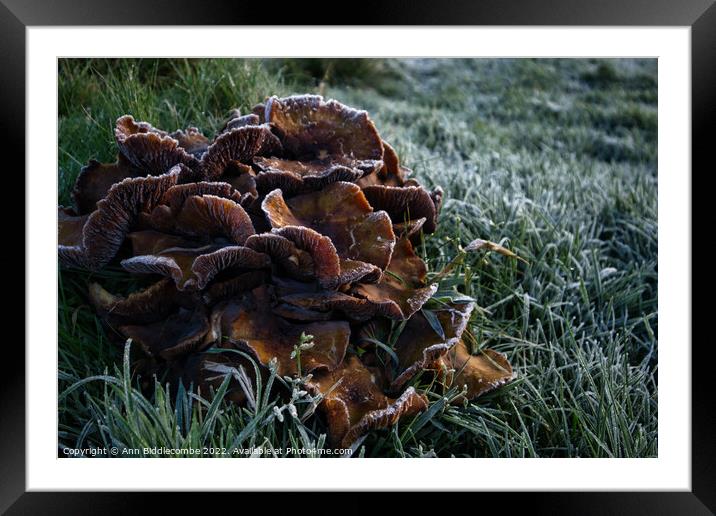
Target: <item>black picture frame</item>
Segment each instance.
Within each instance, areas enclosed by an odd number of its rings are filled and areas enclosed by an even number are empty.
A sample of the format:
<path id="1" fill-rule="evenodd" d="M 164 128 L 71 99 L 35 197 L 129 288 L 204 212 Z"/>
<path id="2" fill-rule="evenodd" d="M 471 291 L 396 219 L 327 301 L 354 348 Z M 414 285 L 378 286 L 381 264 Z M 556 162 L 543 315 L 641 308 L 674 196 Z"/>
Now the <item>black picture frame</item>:
<path id="1" fill-rule="evenodd" d="M 712 128 L 716 104 L 716 7 L 713 0 L 553 0 L 549 1 L 497 0 L 432 2 L 428 0 L 405 2 L 363 2 L 350 20 L 336 11 L 335 4 L 312 2 L 310 8 L 298 2 L 294 7 L 283 5 L 266 16 L 266 4 L 223 1 L 201 3 L 182 0 L 44 0 L 0 0 L 0 99 L 3 117 L 3 144 L 18 159 L 13 170 L 24 170 L 25 126 L 25 30 L 27 26 L 52 25 L 245 25 L 268 21 L 273 25 L 294 24 L 411 25 L 544 25 L 687 26 L 691 28 L 692 60 L 692 172 L 698 169 L 705 175 L 710 141 L 707 129 Z M 607 513 L 642 514 L 713 514 L 716 510 L 716 421 L 710 383 L 710 344 L 707 338 L 692 347 L 692 492 L 547 493 L 481 494 L 480 506 L 486 507 L 487 496 L 499 505 L 509 496 L 509 507 L 524 505 L 532 513 L 602 514 Z M 0 378 L 0 512 L 7 510 L 9 514 L 45 514 L 126 513 L 146 506 L 148 494 L 130 493 L 25 493 L 25 353 L 23 348 L 6 342 L 3 360 L 6 365 Z M 174 504 L 184 504 L 186 497 L 175 494 L 163 501 L 168 512 Z M 370 497 L 351 496 L 355 509 L 376 502 Z M 16 190 L 25 193 L 24 175 L 15 174 Z M 213 495 L 210 510 L 217 511 L 216 503 L 229 497 Z M 304 494 L 298 506 L 308 503 Z M 702 313 L 694 302 L 694 313 Z M 687 336 L 692 328 L 683 328 Z M 689 345 L 687 341 L 671 345 Z"/>

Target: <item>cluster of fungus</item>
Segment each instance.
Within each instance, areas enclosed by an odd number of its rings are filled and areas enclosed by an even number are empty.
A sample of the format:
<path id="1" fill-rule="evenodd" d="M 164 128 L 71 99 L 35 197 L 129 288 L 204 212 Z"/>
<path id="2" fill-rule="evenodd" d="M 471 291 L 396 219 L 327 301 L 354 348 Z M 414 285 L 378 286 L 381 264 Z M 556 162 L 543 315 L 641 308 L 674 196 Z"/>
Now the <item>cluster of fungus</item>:
<path id="1" fill-rule="evenodd" d="M 181 382 L 206 394 L 217 387 L 217 364 L 252 372 L 247 355 L 264 369 L 273 368 L 280 375 L 303 379 L 306 391 L 323 397 L 318 408 L 325 419 L 332 445 L 348 447 L 371 429 L 386 427 L 427 408 L 427 398 L 407 384 L 419 373 L 438 375 L 444 383 L 462 386 L 463 398 L 474 398 L 512 379 L 512 369 L 502 354 L 489 350 L 473 356 L 462 337 L 474 305 L 467 303 L 447 303 L 430 313 L 443 329 L 439 334 L 422 309 L 438 287 L 427 282 L 427 268 L 413 247 L 422 236 L 435 231 L 443 191 L 429 191 L 409 177 L 410 170 L 401 165 L 394 149 L 382 140 L 367 113 L 318 96 L 271 97 L 244 116 L 235 109 L 221 131 L 211 140 L 194 127 L 169 133 L 126 115 L 117 120 L 115 134 L 119 157 L 111 165 L 92 161 L 82 169 L 73 191 L 74 208 L 58 207 L 59 259 L 62 266 L 96 271 L 114 263 L 130 275 L 142 275 L 147 286 L 126 296 L 115 295 L 93 282 L 87 296 L 111 334 L 124 341 L 130 338 L 144 356 L 137 363 L 143 378 L 161 377 L 175 386 Z M 379 359 L 374 337 L 390 328 L 394 321 L 404 322 L 393 349 L 398 362 Z M 246 402 L 243 387 L 231 379 L 228 398 L 237 403 Z M 296 360 L 293 353 L 302 335 L 313 335 L 313 345 Z"/>

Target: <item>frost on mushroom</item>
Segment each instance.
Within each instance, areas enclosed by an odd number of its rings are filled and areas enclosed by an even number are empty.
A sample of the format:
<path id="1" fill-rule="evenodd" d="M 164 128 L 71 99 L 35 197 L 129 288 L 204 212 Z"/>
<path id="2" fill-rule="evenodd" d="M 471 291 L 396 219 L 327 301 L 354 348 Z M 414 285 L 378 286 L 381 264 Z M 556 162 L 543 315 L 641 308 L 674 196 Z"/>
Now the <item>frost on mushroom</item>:
<path id="1" fill-rule="evenodd" d="M 472 355 L 464 341 L 460 341 L 442 357 L 438 360 L 438 368 L 448 371 L 447 384 L 459 387 L 466 387 L 465 398 L 471 399 L 493 390 L 513 380 L 515 376 L 511 367 L 505 355 L 492 349 L 484 349 L 477 355 Z"/>
<path id="2" fill-rule="evenodd" d="M 118 118 L 115 133 L 118 152 L 116 162 L 103 164 L 93 160 L 80 172 L 72 193 L 73 207 L 58 207 L 58 255 L 62 266 L 95 271 L 110 266 L 137 283 L 133 292 L 120 295 L 93 281 L 87 297 L 114 341 L 132 340 L 141 357 L 135 362 L 143 385 L 150 386 L 155 375 L 175 388 L 182 383 L 208 397 L 230 375 L 227 400 L 252 406 L 252 387 L 271 370 L 282 376 L 299 377 L 306 390 L 323 397 L 318 408 L 333 446 L 352 446 L 366 433 L 392 425 L 427 408 L 427 397 L 418 390 L 417 378 L 426 373 L 474 398 L 511 380 L 513 372 L 505 356 L 489 349 L 473 356 L 464 337 L 473 304 L 427 304 L 437 290 L 414 246 L 436 229 L 443 190 L 426 190 L 400 161 L 396 150 L 382 139 L 367 113 L 318 96 L 305 95 L 282 98 L 272 97 L 245 115 L 235 109 L 213 138 L 195 126 L 167 132 L 127 115 Z M 375 343 L 365 336 L 389 328 L 402 330 L 391 342 L 398 363 L 381 363 Z M 312 335 L 312 344 L 297 356 L 295 348 L 304 335 Z"/>
<path id="3" fill-rule="evenodd" d="M 259 191 L 266 193 L 278 188 L 286 195 L 290 195 L 318 190 L 338 181 L 353 182 L 362 177 L 364 172 L 359 169 L 351 167 L 352 163 L 348 160 L 344 164 L 335 158 L 309 161 L 290 160 L 273 157 L 269 158 L 258 157 L 254 159 L 254 163 L 262 172 L 256 178 L 256 184 Z"/>
<path id="4" fill-rule="evenodd" d="M 437 369 L 438 359 L 442 357 L 457 344 L 467 326 L 468 321 L 474 308 L 472 302 L 443 309 L 432 311 L 432 315 L 439 325 L 437 329 L 428 319 L 425 313 L 418 313 L 410 319 L 398 338 L 395 347 L 395 351 L 399 360 L 397 377 L 393 379 L 391 386 L 392 391 L 399 389 L 415 375 L 427 369 Z"/>
<path id="5" fill-rule="evenodd" d="M 380 281 L 373 284 L 362 282 L 355 285 L 354 292 L 359 296 L 369 301 L 377 307 L 382 315 L 396 319 L 408 319 L 427 302 L 437 289 L 437 284 L 427 285 L 427 268 L 424 262 L 415 253 L 410 241 L 407 236 L 400 239 L 396 244 L 388 266 Z"/>
<path id="6" fill-rule="evenodd" d="M 182 163 L 193 169 L 197 164 L 197 158 L 180 145 L 179 141 L 171 136 L 167 132 L 157 129 L 145 122 L 136 122 L 131 115 L 126 115 L 117 119 L 115 131 L 115 138 L 120 152 L 133 166 L 149 174 L 156 175 L 163 174 L 175 165 Z"/>
<path id="7" fill-rule="evenodd" d="M 419 394 L 411 387 L 407 389 L 396 399 L 390 398 L 383 393 L 382 379 L 378 370 L 368 368 L 355 356 L 350 356 L 340 369 L 315 375 L 308 383 L 309 388 L 325 396 L 320 407 L 327 419 L 330 437 L 334 445 L 346 448 L 350 447 L 354 441 L 371 430 L 394 425 L 401 417 L 414 414 L 427 408 L 428 403 L 425 395 Z"/>
<path id="8" fill-rule="evenodd" d="M 140 212 L 150 210 L 158 204 L 166 190 L 175 184 L 178 178 L 178 170 L 172 169 L 168 173 L 153 177 L 125 179 L 111 187 L 105 198 L 97 202 L 97 209 L 87 216 L 77 216 L 69 209 L 59 209 L 58 222 L 59 243 L 58 250 L 60 264 L 95 270 L 107 265 L 115 256 L 130 229 L 136 222 Z"/>
<path id="9" fill-rule="evenodd" d="M 363 193 L 373 209 L 386 211 L 394 223 L 403 223 L 424 218 L 423 228 L 426 233 L 434 233 L 437 223 L 437 208 L 428 191 L 421 186 L 406 186 L 400 187 L 392 186 L 374 185 L 363 188 Z"/>
<path id="10" fill-rule="evenodd" d="M 324 101 L 322 97 L 315 95 L 302 95 L 280 99 L 272 96 L 265 105 L 265 119 L 277 132 L 289 157 L 306 161 L 327 159 L 370 173 L 382 167 L 383 145 L 375 126 L 366 111 L 353 109 L 334 100 Z"/>
<path id="11" fill-rule="evenodd" d="M 460 389 L 466 387 L 464 398 L 472 399 L 496 388 L 512 380 L 514 376 L 512 368 L 504 355 L 491 349 L 484 349 L 477 355 L 472 355 L 464 341 L 463 335 L 474 307 L 473 303 L 454 304 L 432 312 L 432 316 L 437 322 L 442 333 L 436 332 L 435 323 L 431 324 L 423 313 L 418 313 L 409 320 L 396 342 L 395 351 L 399 360 L 397 376 L 393 379 L 390 389 L 397 392 L 412 378 L 417 374 L 424 371 L 431 371 L 437 374 L 447 386 L 454 386 Z"/>

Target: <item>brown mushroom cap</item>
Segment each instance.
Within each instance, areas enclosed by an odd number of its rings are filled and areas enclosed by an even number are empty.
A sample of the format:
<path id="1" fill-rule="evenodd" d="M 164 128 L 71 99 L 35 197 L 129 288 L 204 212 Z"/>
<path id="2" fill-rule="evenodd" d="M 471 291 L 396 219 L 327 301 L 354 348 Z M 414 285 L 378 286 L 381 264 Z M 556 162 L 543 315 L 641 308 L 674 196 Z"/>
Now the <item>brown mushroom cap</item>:
<path id="1" fill-rule="evenodd" d="M 126 259 L 121 262 L 122 267 L 129 272 L 144 274 L 159 274 L 171 278 L 179 290 L 203 290 L 211 280 L 221 273 L 227 271 L 246 271 L 246 269 L 258 269 L 270 267 L 270 258 L 249 248 L 240 246 L 221 246 L 216 244 L 196 248 L 170 247 L 150 255 L 141 255 Z"/>
<path id="2" fill-rule="evenodd" d="M 245 242 L 247 238 L 255 233 L 250 217 L 240 205 L 232 200 L 210 195 L 190 196 L 183 206 L 181 211 L 177 216 L 176 228 L 183 233 L 191 235 L 225 235 L 234 243 L 241 245 Z"/>
<path id="3" fill-rule="evenodd" d="M 378 313 L 396 319 L 408 319 L 427 302 L 437 289 L 437 284 L 426 286 L 427 267 L 420 257 L 415 254 L 412 244 L 406 236 L 397 241 L 390 263 L 379 282 L 372 284 L 361 282 L 354 287 L 353 292 L 360 297 L 377 306 Z"/>
<path id="4" fill-rule="evenodd" d="M 297 247 L 291 240 L 274 233 L 263 233 L 250 236 L 246 242 L 246 246 L 257 251 L 267 254 L 277 266 L 281 267 L 283 273 L 293 278 L 301 280 L 309 280 L 315 277 L 313 256 L 308 252 Z"/>
<path id="5" fill-rule="evenodd" d="M 298 249 L 308 252 L 313 260 L 314 271 L 314 275 L 320 284 L 326 288 L 335 288 L 338 284 L 340 273 L 340 259 L 331 239 L 307 227 L 299 226 L 287 226 L 273 229 L 272 233 L 279 235 L 293 242 Z"/>
<path id="6" fill-rule="evenodd" d="M 278 188 L 286 195 L 293 195 L 318 190 L 332 183 L 340 181 L 353 182 L 362 176 L 364 171 L 347 166 L 334 159 L 313 160 L 308 162 L 296 160 L 291 160 L 273 157 L 269 158 L 258 157 L 254 158 L 254 162 L 262 171 L 256 178 L 256 186 L 260 192 L 267 193 Z"/>
<path id="7" fill-rule="evenodd" d="M 246 272 L 236 274 L 226 279 L 217 280 L 210 283 L 202 293 L 202 299 L 207 306 L 212 306 L 221 301 L 229 299 L 239 294 L 250 291 L 266 283 L 268 278 L 267 272 L 262 270 L 251 270 Z"/>
<path id="8" fill-rule="evenodd" d="M 380 307 L 363 299 L 339 292 L 331 291 L 323 291 L 319 292 L 302 292 L 286 294 L 280 297 L 280 301 L 287 305 L 303 310 L 308 310 L 320 314 L 324 314 L 328 312 L 338 311 L 352 321 L 365 321 L 373 317 L 379 313 Z"/>
<path id="9" fill-rule="evenodd" d="M 139 230 L 127 234 L 126 239 L 130 244 L 133 256 L 156 254 L 170 248 L 197 248 L 207 245 L 207 241 L 193 240 L 186 237 L 161 232 L 154 230 Z"/>
<path id="10" fill-rule="evenodd" d="M 281 149 L 281 143 L 273 134 L 267 125 L 258 126 L 244 126 L 233 128 L 219 135 L 207 149 L 201 160 L 201 169 L 206 178 L 212 180 L 221 176 L 229 164 L 233 161 L 248 163 L 256 156 L 280 153 Z"/>
<path id="11" fill-rule="evenodd" d="M 265 109 L 266 107 L 265 103 L 259 103 L 252 108 L 252 114 L 256 115 L 259 119 L 260 124 L 261 123 L 266 123 Z"/>
<path id="12" fill-rule="evenodd" d="M 134 256 L 121 261 L 121 265 L 126 271 L 137 274 L 155 274 L 171 278 L 179 290 L 197 290 L 197 280 L 193 271 L 193 265 L 196 259 L 203 254 L 207 254 L 217 250 L 221 247 L 215 244 L 198 248 L 188 248 L 174 247 L 163 250 L 156 254 Z"/>
<path id="13" fill-rule="evenodd" d="M 322 159 L 315 159 L 307 161 L 274 157 L 258 157 L 254 158 L 254 164 L 262 171 L 274 171 L 290 173 L 304 178 L 309 177 L 319 177 L 324 176 L 336 169 L 345 169 L 350 172 L 354 179 L 356 179 L 364 174 L 362 170 L 350 168 L 351 161 L 340 156 L 330 156 Z"/>
<path id="14" fill-rule="evenodd" d="M 60 246 L 71 247 L 80 246 L 82 242 L 84 227 L 89 217 L 89 214 L 81 215 L 77 215 L 73 209 L 59 206 L 58 209 L 58 243 Z"/>
<path id="15" fill-rule="evenodd" d="M 145 122 L 136 122 L 131 115 L 125 115 L 117 120 L 115 136 L 120 151 L 132 165 L 151 174 L 162 174 L 174 165 L 183 164 L 194 172 L 194 180 L 202 178 L 213 180 L 221 176 L 230 161 L 250 162 L 254 156 L 281 153 L 281 143 L 272 133 L 267 125 L 252 125 L 257 119 L 255 115 L 251 115 L 247 118 L 239 117 L 229 120 L 225 129 L 211 142 L 194 127 L 169 134 L 152 126 Z"/>
<path id="16" fill-rule="evenodd" d="M 435 207 L 436 216 L 439 215 L 442 207 L 443 196 L 444 194 L 443 189 L 439 186 L 437 186 L 429 193 Z"/>
<path id="17" fill-rule="evenodd" d="M 107 291 L 97 283 L 91 283 L 89 287 L 89 297 L 90 301 L 100 315 L 116 324 L 125 323 L 142 323 L 155 322 L 166 318 L 176 306 L 178 301 L 178 292 L 171 280 L 163 279 L 147 288 L 133 293 L 124 298 L 113 295 Z"/>
<path id="18" fill-rule="evenodd" d="M 256 175 L 251 166 L 235 160 L 228 163 L 220 180 L 231 185 L 240 195 L 242 206 L 246 207 L 247 198 L 249 197 L 253 200 L 257 199 L 259 195 L 256 185 Z"/>
<path id="19" fill-rule="evenodd" d="M 205 314 L 200 310 L 189 310 L 181 308 L 177 313 L 171 315 L 164 320 L 143 325 L 135 325 L 131 324 L 120 326 L 116 329 L 126 338 L 130 338 L 136 343 L 150 356 L 158 356 L 164 359 L 171 359 L 199 349 L 204 343 L 204 338 L 209 330 L 209 323 Z"/>
<path id="20" fill-rule="evenodd" d="M 447 309 L 437 310 L 433 312 L 443 331 L 444 335 L 439 335 L 423 313 L 417 313 L 410 319 L 401 333 L 395 345 L 395 352 L 399 360 L 398 368 L 399 374 L 391 384 L 391 390 L 396 391 L 402 388 L 406 382 L 425 369 L 434 369 L 438 367 L 437 360 L 445 354 L 458 343 L 466 327 L 474 307 L 473 303 L 457 304 Z"/>
<path id="21" fill-rule="evenodd" d="M 92 159 L 86 166 L 82 168 L 76 180 L 72 193 L 73 200 L 77 209 L 77 214 L 88 214 L 95 210 L 99 201 L 105 197 L 112 186 L 127 178 L 144 175 L 140 170 L 132 165 L 123 155 L 119 154 L 116 163 L 104 164 Z"/>
<path id="22" fill-rule="evenodd" d="M 304 324 L 293 324 L 275 315 L 271 309 L 268 290 L 264 287 L 259 287 L 250 293 L 229 302 L 219 308 L 222 334 L 228 337 L 230 341 L 244 345 L 256 358 L 260 364 L 267 366 L 271 359 L 276 358 L 278 374 L 282 376 L 298 374 L 297 361 L 290 357 L 302 334 L 313 336 L 314 346 L 301 353 L 301 366 L 303 374 L 321 370 L 333 370 L 342 362 L 348 343 L 350 332 L 348 323 L 344 321 L 333 321 Z"/>
<path id="23" fill-rule="evenodd" d="M 505 355 L 491 349 L 483 349 L 479 355 L 472 355 L 462 339 L 438 360 L 438 367 L 442 370 L 450 371 L 448 375 L 447 384 L 460 388 L 466 385 L 467 389 L 464 397 L 470 400 L 495 389 L 511 381 L 516 377 Z M 460 402 L 463 398 L 458 398 L 454 402 Z"/>
<path id="24" fill-rule="evenodd" d="M 168 135 L 178 141 L 178 146 L 185 150 L 189 154 L 199 159 L 207 149 L 211 141 L 205 136 L 195 127 L 190 127 L 184 130 L 178 130 Z"/>
<path id="25" fill-rule="evenodd" d="M 164 174 L 175 165 L 182 163 L 193 169 L 199 164 L 197 158 L 182 148 L 177 140 L 165 132 L 155 128 L 146 122 L 136 122 L 131 115 L 125 115 L 116 120 L 115 138 L 120 151 L 132 165 L 146 173 L 157 175 Z"/>
<path id="26" fill-rule="evenodd" d="M 415 392 L 413 388 L 409 388 L 397 399 L 388 398 L 383 393 L 379 381 L 379 373 L 365 367 L 357 357 L 351 355 L 338 370 L 316 373 L 308 383 L 308 387 L 316 393 L 324 394 L 324 399 L 319 408 L 325 415 L 332 444 L 348 449 L 359 438 L 371 430 L 395 425 L 401 417 L 412 415 L 427 408 L 428 404 L 426 397 Z"/>
<path id="27" fill-rule="evenodd" d="M 169 188 L 162 198 L 161 204 L 168 206 L 173 214 L 177 215 L 189 197 L 194 196 L 211 195 L 233 200 L 238 203 L 241 198 L 240 193 L 235 190 L 230 184 L 222 182 L 209 182 L 201 181 L 197 182 L 177 185 Z"/>
<path id="28" fill-rule="evenodd" d="M 228 199 L 239 205 L 243 196 L 229 184 L 221 182 L 206 182 L 199 182 L 177 185 L 169 189 L 163 196 L 160 204 L 153 209 L 151 213 L 144 213 L 140 214 L 141 225 L 164 232 L 182 232 L 182 227 L 178 226 L 178 217 L 191 220 L 189 226 L 192 227 L 191 214 L 187 215 L 181 213 L 189 197 L 208 195 Z M 233 204 L 228 203 L 223 207 L 229 210 L 233 210 Z M 197 235 L 196 231 L 191 230 L 183 234 Z M 238 215 L 244 222 L 251 223 L 249 219 L 244 220 L 240 213 Z M 245 231 L 251 231 L 247 227 Z"/>
<path id="29" fill-rule="evenodd" d="M 148 176 L 144 178 L 128 178 L 112 186 L 106 197 L 97 203 L 97 209 L 87 217 L 82 229 L 81 239 L 77 238 L 76 232 L 67 230 L 62 226 L 69 225 L 75 229 L 77 222 L 66 217 L 59 219 L 59 232 L 62 237 L 58 250 L 60 262 L 66 265 L 90 269 L 99 269 L 105 265 L 114 257 L 131 227 L 136 221 L 138 214 L 142 211 L 151 211 L 158 203 L 168 188 L 177 183 L 178 169 L 173 169 L 169 173 L 158 176 Z M 75 240 L 69 240 L 69 235 L 75 235 Z"/>
<path id="30" fill-rule="evenodd" d="M 422 218 L 426 218 L 423 228 L 426 233 L 432 233 L 436 230 L 437 220 L 437 213 L 435 204 L 430 194 L 425 188 L 413 186 L 397 187 L 377 185 L 363 187 L 363 193 L 374 210 L 383 210 L 387 212 L 394 223 L 401 223 Z"/>
<path id="31" fill-rule="evenodd" d="M 302 159 L 319 159 L 329 156 L 344 156 L 356 161 L 354 168 L 374 170 L 377 162 L 383 159 L 383 144 L 373 123 L 368 116 L 367 112 L 353 109 L 334 100 L 324 101 L 321 96 L 311 95 L 299 95 L 280 99 L 276 97 L 269 98 L 265 106 L 265 119 L 279 133 L 286 151 L 295 157 Z"/>
<path id="32" fill-rule="evenodd" d="M 359 281 L 365 284 L 376 283 L 383 277 L 383 271 L 378 267 L 369 263 L 357 260 L 345 259 L 340 259 L 340 273 L 336 281 L 336 285 L 344 285 Z"/>
<path id="33" fill-rule="evenodd" d="M 407 238 L 414 244 L 420 242 L 421 231 L 427 219 L 423 218 L 415 219 L 401 223 L 393 223 L 393 229 L 398 239 Z"/>
<path id="34" fill-rule="evenodd" d="M 400 165 L 398 156 L 395 150 L 387 142 L 383 141 L 384 152 L 383 157 L 383 165 L 372 174 L 367 173 L 360 179 L 357 182 L 361 188 L 372 185 L 395 186 L 405 186 L 414 181 L 408 179 L 412 171 L 409 169 Z"/>
<path id="35" fill-rule="evenodd" d="M 341 258 L 361 261 L 373 264 L 382 269 L 388 266 L 395 242 L 395 237 L 389 217 L 385 212 L 374 212 L 359 187 L 351 183 L 338 182 L 329 185 L 321 191 L 301 195 L 285 200 L 281 191 L 277 189 L 268 194 L 262 204 L 263 210 L 273 227 L 278 228 L 286 226 L 303 226 L 308 227 L 330 238 Z"/>
<path id="36" fill-rule="evenodd" d="M 219 132 L 219 134 L 226 132 L 232 129 L 249 125 L 258 125 L 263 123 L 258 115 L 253 113 L 242 115 L 240 109 L 233 109 L 223 127 Z"/>
<path id="37" fill-rule="evenodd" d="M 339 259 L 330 239 L 308 228 L 296 226 L 288 226 L 272 230 L 272 232 L 253 235 L 247 239 L 246 246 L 269 255 L 275 264 L 281 268 L 281 272 L 292 278 L 303 281 L 317 280 L 320 285 L 329 289 L 336 288 L 343 283 L 345 279 L 349 280 L 360 277 L 375 274 L 375 267 L 361 262 L 344 261 Z M 341 270 L 344 264 L 350 267 L 347 271 Z"/>
<path id="38" fill-rule="evenodd" d="M 265 254 L 257 252 L 247 247 L 239 246 L 228 246 L 208 254 L 201 255 L 197 257 L 192 265 L 192 271 L 197 280 L 197 287 L 200 291 L 221 272 L 239 269 L 260 269 L 269 267 L 271 262 L 269 256 Z"/>

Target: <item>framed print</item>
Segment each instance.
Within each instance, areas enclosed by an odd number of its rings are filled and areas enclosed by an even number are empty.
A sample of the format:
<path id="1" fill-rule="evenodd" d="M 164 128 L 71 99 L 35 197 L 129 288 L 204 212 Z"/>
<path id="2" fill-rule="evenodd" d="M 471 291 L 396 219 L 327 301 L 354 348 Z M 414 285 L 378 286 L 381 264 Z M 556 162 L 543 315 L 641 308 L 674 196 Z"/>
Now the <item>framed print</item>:
<path id="1" fill-rule="evenodd" d="M 91 10 L 61 2 L 46 6 L 8 1 L 2 5 L 5 115 L 11 154 L 24 157 L 26 340 L 4 380 L 2 508 L 14 512 L 86 511 L 90 507 L 125 512 L 151 495 L 107 491 L 540 491 L 519 497 L 533 510 L 707 513 L 714 510 L 713 446 L 706 353 L 691 337 L 692 168 L 703 166 L 714 88 L 713 60 L 715 9 L 708 1 L 671 5 L 513 2 L 435 6 L 419 2 L 405 14 L 385 5 L 360 10 L 347 26 L 325 18 L 304 23 L 284 12 L 267 27 L 246 24 L 259 15 L 256 6 L 185 10 L 178 4 L 100 4 Z"/>

